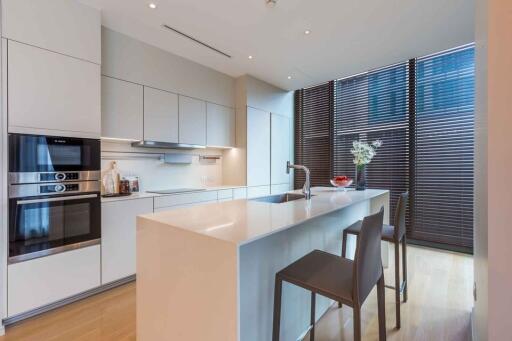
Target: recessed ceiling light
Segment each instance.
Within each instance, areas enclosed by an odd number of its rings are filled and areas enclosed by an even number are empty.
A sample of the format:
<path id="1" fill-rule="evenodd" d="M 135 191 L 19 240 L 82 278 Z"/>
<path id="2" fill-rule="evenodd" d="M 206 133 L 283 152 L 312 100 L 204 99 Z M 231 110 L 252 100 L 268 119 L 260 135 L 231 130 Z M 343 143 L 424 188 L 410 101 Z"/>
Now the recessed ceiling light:
<path id="1" fill-rule="evenodd" d="M 156 9 L 157 5 L 154 3 L 150 3 L 149 2 L 148 7 L 152 9 Z"/>
<path id="2" fill-rule="evenodd" d="M 253 57 L 254 56 L 250 55 L 249 54 L 248 59 L 253 59 Z"/>
<path id="3" fill-rule="evenodd" d="M 304 33 L 306 35 L 308 35 L 312 32 L 309 30 L 305 30 Z"/>
<path id="4" fill-rule="evenodd" d="M 291 76 L 286 77 L 290 80 L 291 78 L 292 80 L 292 76 Z"/>

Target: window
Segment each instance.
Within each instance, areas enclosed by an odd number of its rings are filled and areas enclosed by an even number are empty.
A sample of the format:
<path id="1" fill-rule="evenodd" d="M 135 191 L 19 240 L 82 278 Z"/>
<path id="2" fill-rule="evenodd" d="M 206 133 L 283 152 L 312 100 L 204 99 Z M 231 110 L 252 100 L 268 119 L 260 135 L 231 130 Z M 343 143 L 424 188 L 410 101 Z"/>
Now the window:
<path id="1" fill-rule="evenodd" d="M 442 244 L 470 251 L 473 246 L 473 204 L 474 114 L 474 47 L 466 48 L 416 59 L 416 107 L 414 125 L 414 174 L 411 180 L 411 215 L 412 221 L 409 227 L 408 236 L 413 239 Z"/>
<path id="2" fill-rule="evenodd" d="M 407 220 L 409 238 L 420 243 L 427 243 L 452 249 L 472 250 L 473 212 L 474 50 L 473 46 L 466 46 L 430 56 L 414 59 L 394 65 L 296 92 L 296 147 L 296 162 L 308 166 L 311 171 L 313 185 L 328 185 L 332 175 L 347 175 L 355 178 L 355 169 L 350 152 L 353 140 L 373 141 L 379 138 L 384 142 L 377 155 L 367 168 L 367 180 L 369 188 L 385 188 L 390 190 L 390 208 L 393 213 L 400 193 L 410 190 L 410 203 Z M 304 181 L 302 173 L 295 176 L 295 188 L 301 187 Z"/>

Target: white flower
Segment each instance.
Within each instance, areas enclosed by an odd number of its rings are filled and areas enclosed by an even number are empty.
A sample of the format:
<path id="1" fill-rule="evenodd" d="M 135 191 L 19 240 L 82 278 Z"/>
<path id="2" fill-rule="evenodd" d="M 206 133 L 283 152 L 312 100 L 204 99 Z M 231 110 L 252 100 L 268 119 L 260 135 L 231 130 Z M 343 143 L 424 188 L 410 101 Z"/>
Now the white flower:
<path id="1" fill-rule="evenodd" d="M 382 140 L 377 140 L 369 144 L 365 142 L 357 141 L 353 141 L 353 147 L 351 151 L 354 157 L 353 163 L 357 165 L 365 165 L 371 162 L 371 161 L 376 154 L 376 149 L 382 145 Z"/>

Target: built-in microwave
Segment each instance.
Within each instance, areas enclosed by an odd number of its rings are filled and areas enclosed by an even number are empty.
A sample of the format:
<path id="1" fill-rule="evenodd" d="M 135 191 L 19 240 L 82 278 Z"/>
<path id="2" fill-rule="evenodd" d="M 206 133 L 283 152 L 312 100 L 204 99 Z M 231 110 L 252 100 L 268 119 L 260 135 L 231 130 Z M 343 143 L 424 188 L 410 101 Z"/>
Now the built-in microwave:
<path id="1" fill-rule="evenodd" d="M 14 263 L 82 247 L 100 243 L 101 237 L 100 161 L 100 140 L 62 137 L 9 134 L 9 263 Z"/>

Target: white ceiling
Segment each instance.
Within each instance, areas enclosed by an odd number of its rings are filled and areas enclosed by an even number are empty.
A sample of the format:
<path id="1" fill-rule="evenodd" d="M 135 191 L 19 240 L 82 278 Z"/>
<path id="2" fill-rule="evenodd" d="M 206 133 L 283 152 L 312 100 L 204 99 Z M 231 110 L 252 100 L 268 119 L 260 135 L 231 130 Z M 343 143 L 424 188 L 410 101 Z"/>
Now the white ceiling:
<path id="1" fill-rule="evenodd" d="M 249 74 L 282 88 L 291 90 L 358 73 L 371 69 L 472 42 L 474 38 L 474 0 L 279 0 L 274 8 L 266 6 L 266 0 L 81 0 L 81 2 L 102 10 L 102 25 L 235 77 L 245 74 Z M 207 43 L 233 56 L 229 59 L 161 27 L 164 23 Z M 157 4 L 157 9 L 152 10 L 147 5 L 151 1 Z M 310 35 L 303 34 L 306 29 L 312 30 Z M 249 55 L 255 56 L 252 60 L 247 59 Z"/>

